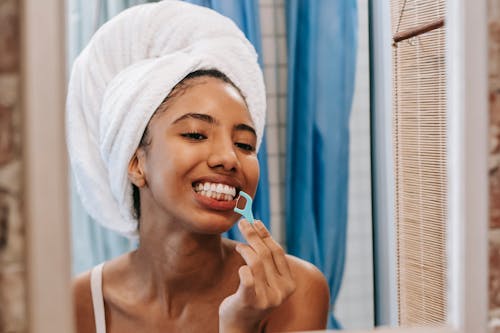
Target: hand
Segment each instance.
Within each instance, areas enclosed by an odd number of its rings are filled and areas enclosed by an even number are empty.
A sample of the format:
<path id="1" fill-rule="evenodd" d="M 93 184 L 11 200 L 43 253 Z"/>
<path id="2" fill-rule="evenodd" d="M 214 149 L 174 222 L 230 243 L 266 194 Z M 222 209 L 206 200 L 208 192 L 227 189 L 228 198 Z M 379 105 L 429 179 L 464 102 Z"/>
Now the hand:
<path id="1" fill-rule="evenodd" d="M 219 308 L 219 320 L 220 332 L 228 333 L 245 332 L 257 332 L 261 321 L 275 308 L 282 304 L 295 290 L 295 282 L 291 274 L 284 250 L 277 242 L 273 240 L 269 232 L 261 221 L 256 220 L 253 226 L 246 220 L 241 220 L 238 225 L 241 232 L 249 244 L 238 244 L 235 249 L 243 258 L 247 264 L 239 268 L 240 283 L 236 293 L 224 299 Z"/>

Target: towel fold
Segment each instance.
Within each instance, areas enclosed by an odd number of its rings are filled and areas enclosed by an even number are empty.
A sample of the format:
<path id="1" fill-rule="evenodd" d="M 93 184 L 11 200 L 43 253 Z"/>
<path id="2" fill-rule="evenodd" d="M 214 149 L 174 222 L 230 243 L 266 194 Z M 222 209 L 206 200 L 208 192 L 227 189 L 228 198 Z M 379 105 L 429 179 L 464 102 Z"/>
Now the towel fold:
<path id="1" fill-rule="evenodd" d="M 77 189 L 83 204 L 91 217 L 104 226 L 130 238 L 136 238 L 138 234 L 137 223 L 133 210 L 132 185 L 127 176 L 128 164 L 139 144 L 142 135 L 153 113 L 176 84 L 191 72 L 201 69 L 216 69 L 225 74 L 241 91 L 246 101 L 257 132 L 257 149 L 260 145 L 264 129 L 266 104 L 263 78 L 254 48 L 231 20 L 210 9 L 178 1 L 167 0 L 129 8 L 102 26 L 76 60 L 73 66 L 68 90 L 66 120 L 68 151 Z"/>

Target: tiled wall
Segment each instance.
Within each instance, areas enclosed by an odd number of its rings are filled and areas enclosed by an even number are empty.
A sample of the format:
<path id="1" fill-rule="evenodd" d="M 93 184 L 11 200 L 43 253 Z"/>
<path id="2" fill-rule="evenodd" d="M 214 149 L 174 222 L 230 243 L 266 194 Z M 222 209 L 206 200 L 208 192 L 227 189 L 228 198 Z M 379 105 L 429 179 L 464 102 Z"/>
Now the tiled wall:
<path id="1" fill-rule="evenodd" d="M 490 259 L 489 297 L 490 319 L 490 325 L 493 332 L 500 332 L 500 2 L 497 0 L 489 0 L 489 6 L 488 10 L 489 20 L 489 84 L 490 110 L 490 157 L 489 161 L 490 205 L 490 228 L 489 237 Z"/>
<path id="2" fill-rule="evenodd" d="M 260 13 L 262 40 L 264 70 L 268 108 L 266 129 L 267 141 L 271 207 L 271 228 L 273 237 L 283 245 L 285 241 L 284 218 L 284 178 L 286 147 L 286 129 L 287 67 L 284 0 L 260 0 Z"/>
<path id="3" fill-rule="evenodd" d="M 358 0 L 360 26 L 358 62 L 356 87 L 351 119 L 351 128 L 349 206 L 346 267 L 343 283 L 335 309 L 335 314 L 345 328 L 351 329 L 372 327 L 374 318 L 373 309 L 372 237 L 371 220 L 370 160 L 369 85 L 368 28 L 368 0 Z M 263 47 L 264 68 L 268 102 L 267 125 L 267 136 L 271 207 L 271 224 L 273 236 L 284 245 L 284 193 L 286 145 L 286 112 L 287 78 L 286 35 L 284 0 L 260 0 L 260 12 Z"/>
<path id="4" fill-rule="evenodd" d="M 25 294 L 26 294 L 25 243 L 24 221 L 22 214 L 22 168 L 20 88 L 20 33 L 19 24 L 20 0 L 0 0 L 0 332 L 7 332 L 12 333 L 23 332 L 27 330 L 27 316 Z"/>

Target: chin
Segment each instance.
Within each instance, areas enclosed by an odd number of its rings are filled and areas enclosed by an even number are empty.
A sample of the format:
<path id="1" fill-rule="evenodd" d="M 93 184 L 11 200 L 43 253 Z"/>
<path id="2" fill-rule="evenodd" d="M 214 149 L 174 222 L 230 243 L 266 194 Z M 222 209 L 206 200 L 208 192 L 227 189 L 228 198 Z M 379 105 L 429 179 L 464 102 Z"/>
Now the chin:
<path id="1" fill-rule="evenodd" d="M 233 216 L 237 214 L 233 213 L 230 217 L 226 216 L 222 216 L 219 214 L 207 214 L 192 222 L 193 229 L 197 232 L 201 233 L 210 234 L 221 234 L 231 229 L 239 219 L 239 216 Z"/>

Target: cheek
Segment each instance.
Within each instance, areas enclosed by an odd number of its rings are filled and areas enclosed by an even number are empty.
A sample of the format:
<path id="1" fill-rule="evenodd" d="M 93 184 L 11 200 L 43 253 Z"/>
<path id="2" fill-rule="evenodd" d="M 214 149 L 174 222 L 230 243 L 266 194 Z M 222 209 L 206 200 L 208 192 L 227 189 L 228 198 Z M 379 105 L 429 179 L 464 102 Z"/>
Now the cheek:
<path id="1" fill-rule="evenodd" d="M 188 185 L 186 181 L 186 175 L 197 162 L 200 158 L 200 154 L 195 154 L 186 150 L 181 150 L 174 146 L 169 145 L 163 147 L 163 149 L 152 152 L 150 162 L 148 166 L 149 181 L 152 188 L 159 190 L 159 186 L 163 187 L 163 192 L 165 191 L 169 192 L 169 189 L 175 190 Z"/>
<path id="2" fill-rule="evenodd" d="M 246 168 L 247 169 L 245 173 L 246 173 L 247 180 L 252 193 L 248 193 L 253 196 L 255 195 L 259 179 L 260 171 L 259 164 L 257 158 L 252 159 L 254 160 L 249 161 Z"/>

